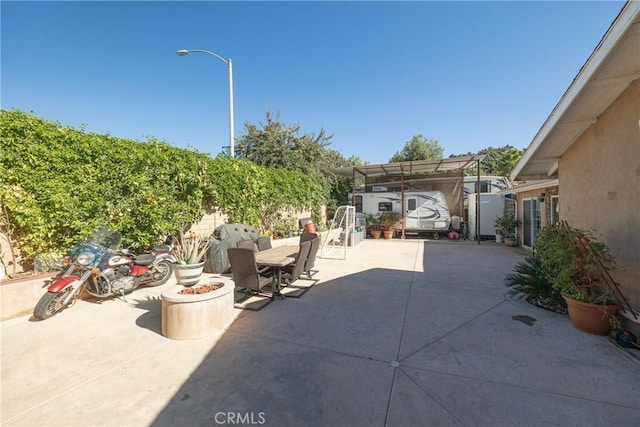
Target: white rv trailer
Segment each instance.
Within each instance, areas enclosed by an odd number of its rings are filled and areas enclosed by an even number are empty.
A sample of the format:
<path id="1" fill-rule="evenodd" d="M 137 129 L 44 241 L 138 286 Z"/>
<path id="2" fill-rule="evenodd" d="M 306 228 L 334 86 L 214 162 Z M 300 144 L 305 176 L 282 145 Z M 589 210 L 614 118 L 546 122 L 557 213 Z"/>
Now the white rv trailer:
<path id="1" fill-rule="evenodd" d="M 497 216 L 503 216 L 509 209 L 514 209 L 513 202 L 504 200 L 498 193 L 501 191 L 512 187 L 511 182 L 505 177 L 480 175 L 480 194 L 478 199 L 477 189 L 478 180 L 477 176 L 464 176 L 464 204 L 466 212 L 467 229 L 471 240 L 476 240 L 478 232 L 481 239 L 490 239 L 495 237 L 495 220 Z M 479 223 L 475 214 L 477 208 L 479 212 Z"/>
<path id="2" fill-rule="evenodd" d="M 444 194 L 439 191 L 404 191 L 404 208 L 402 204 L 402 192 L 375 191 L 373 192 L 356 192 L 355 199 L 356 211 L 364 214 L 377 216 L 385 212 L 391 211 L 405 214 L 405 232 L 413 233 L 420 232 L 448 232 L 452 218 Z M 351 200 L 351 192 L 348 199 Z"/>
<path id="3" fill-rule="evenodd" d="M 481 193 L 479 200 L 476 194 L 470 194 L 468 200 L 468 209 L 471 214 L 469 215 L 468 226 L 469 239 L 476 240 L 476 236 L 479 231 L 481 239 L 495 238 L 495 223 L 496 217 L 505 215 L 505 200 L 499 194 L 491 193 Z M 480 214 L 478 227 L 474 213 L 478 204 L 478 199 L 480 202 L 479 206 Z"/>
<path id="4" fill-rule="evenodd" d="M 497 193 L 501 191 L 513 187 L 508 179 L 508 178 L 500 176 L 494 176 L 480 175 L 480 193 Z M 469 194 L 475 194 L 477 191 L 477 186 L 478 180 L 477 176 L 469 175 L 464 177 L 464 198 L 466 203 Z"/>

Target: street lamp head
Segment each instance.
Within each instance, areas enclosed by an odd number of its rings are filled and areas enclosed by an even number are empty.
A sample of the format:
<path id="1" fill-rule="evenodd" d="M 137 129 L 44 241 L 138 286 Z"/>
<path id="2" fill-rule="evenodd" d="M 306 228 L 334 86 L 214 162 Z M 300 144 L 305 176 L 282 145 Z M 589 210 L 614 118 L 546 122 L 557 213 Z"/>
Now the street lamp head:
<path id="1" fill-rule="evenodd" d="M 178 56 L 184 56 L 192 52 L 199 53 L 204 53 L 213 56 L 221 61 L 226 64 L 228 68 L 229 78 L 229 137 L 230 143 L 229 145 L 230 157 L 234 158 L 234 130 L 233 123 L 234 125 L 233 114 L 233 89 L 232 66 L 232 62 L 230 58 L 227 60 L 215 53 L 207 50 L 199 49 L 192 49 L 190 50 L 183 49 L 175 51 Z"/>

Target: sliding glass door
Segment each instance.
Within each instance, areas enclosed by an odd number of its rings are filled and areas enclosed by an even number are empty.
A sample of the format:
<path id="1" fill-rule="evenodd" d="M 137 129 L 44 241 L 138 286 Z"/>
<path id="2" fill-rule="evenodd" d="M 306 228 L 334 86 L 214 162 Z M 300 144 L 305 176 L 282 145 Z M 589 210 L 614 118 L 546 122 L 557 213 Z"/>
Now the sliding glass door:
<path id="1" fill-rule="evenodd" d="M 523 218 L 522 223 L 523 237 L 523 246 L 530 248 L 532 248 L 536 237 L 541 227 L 541 204 L 537 198 L 523 200 Z"/>

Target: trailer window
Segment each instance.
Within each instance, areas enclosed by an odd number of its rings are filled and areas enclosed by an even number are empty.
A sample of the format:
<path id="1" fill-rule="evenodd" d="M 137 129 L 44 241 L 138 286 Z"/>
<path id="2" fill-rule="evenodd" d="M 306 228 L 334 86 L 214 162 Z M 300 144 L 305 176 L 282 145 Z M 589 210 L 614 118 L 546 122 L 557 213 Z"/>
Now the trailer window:
<path id="1" fill-rule="evenodd" d="M 412 198 L 410 199 L 408 199 L 407 208 L 407 209 L 411 211 L 416 210 L 416 199 Z"/>
<path id="2" fill-rule="evenodd" d="M 381 212 L 388 212 L 392 211 L 392 203 L 390 202 L 379 202 L 378 207 L 378 211 Z"/>
<path id="3" fill-rule="evenodd" d="M 480 193 L 487 193 L 491 192 L 490 190 L 491 186 L 491 182 L 490 181 L 482 180 L 484 181 L 480 181 Z M 469 189 L 470 193 L 477 193 L 478 185 L 477 187 L 477 182 L 473 182 L 473 183 L 467 186 L 465 186 Z"/>

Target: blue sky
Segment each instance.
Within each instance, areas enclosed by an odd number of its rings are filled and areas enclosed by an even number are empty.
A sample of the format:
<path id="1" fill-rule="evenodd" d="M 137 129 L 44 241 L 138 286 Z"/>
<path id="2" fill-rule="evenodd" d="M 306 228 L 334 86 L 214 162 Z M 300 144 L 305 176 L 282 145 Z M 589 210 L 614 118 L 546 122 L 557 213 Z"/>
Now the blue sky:
<path id="1" fill-rule="evenodd" d="M 215 156 L 229 142 L 227 65 L 210 55 L 194 53 L 182 58 L 174 53 L 179 49 L 207 49 L 233 61 L 235 136 L 243 134 L 245 122 L 263 123 L 266 109 L 280 113 L 280 120 L 288 124 L 300 123 L 302 133 L 317 133 L 322 129 L 333 136 L 330 147 L 348 157 L 355 155 L 371 163 L 384 163 L 417 133 L 439 141 L 447 156 L 507 145 L 526 148 L 624 5 L 621 1 L 591 2 L 222 2 L 23 2 L 1 1 L 1 109 L 16 108 L 62 124 L 141 141 L 150 135 L 179 147 L 192 147 Z"/>

